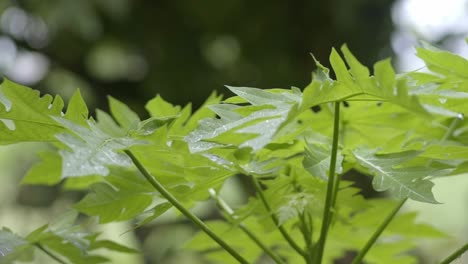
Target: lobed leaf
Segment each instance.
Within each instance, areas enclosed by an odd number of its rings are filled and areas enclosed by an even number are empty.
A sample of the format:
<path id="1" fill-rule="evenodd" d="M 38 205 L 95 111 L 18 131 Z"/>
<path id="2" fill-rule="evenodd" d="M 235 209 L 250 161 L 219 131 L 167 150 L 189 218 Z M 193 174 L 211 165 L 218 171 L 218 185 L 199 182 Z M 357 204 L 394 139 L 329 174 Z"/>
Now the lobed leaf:
<path id="1" fill-rule="evenodd" d="M 114 221 L 122 221 L 131 219 L 142 213 L 146 208 L 150 206 L 154 198 L 153 190 L 149 184 L 138 174 L 134 171 L 114 168 L 111 173 L 106 179 L 106 182 L 100 182 L 95 184 L 90 187 L 91 191 L 88 195 L 74 206 L 79 211 L 91 216 L 99 216 L 100 223 L 106 223 Z"/>
<path id="2" fill-rule="evenodd" d="M 328 180 L 328 175 L 331 159 L 330 152 L 331 154 L 331 149 L 330 144 L 312 144 L 308 143 L 305 152 L 303 163 L 305 170 L 314 176 L 322 179 L 323 180 Z M 343 160 L 343 155 L 337 155 L 337 160 L 336 173 L 341 174 L 343 170 L 342 166 Z"/>
<path id="3" fill-rule="evenodd" d="M 128 106 L 116 99 L 110 96 L 107 98 L 109 99 L 109 103 L 110 111 L 112 115 L 122 128 L 127 130 L 136 129 L 137 125 L 141 121 L 137 114 L 131 110 Z"/>
<path id="4" fill-rule="evenodd" d="M 132 165 L 131 160 L 124 154 L 117 151 L 130 147 L 136 144 L 142 144 L 143 142 L 133 138 L 127 137 L 114 137 L 105 133 L 92 121 L 88 121 L 89 128 L 81 126 L 62 118 L 55 117 L 54 119 L 73 134 L 64 133 L 55 136 L 70 149 L 63 149 L 59 152 L 62 158 L 62 178 L 92 175 L 98 175 L 107 176 L 109 172 L 107 166 L 114 165 L 127 167 Z"/>
<path id="5" fill-rule="evenodd" d="M 429 203 L 437 203 L 432 193 L 433 183 L 426 178 L 437 173 L 435 169 L 426 166 L 422 167 L 400 167 L 403 163 L 413 159 L 421 153 L 417 151 L 408 151 L 386 154 L 376 154 L 376 150 L 362 149 L 358 149 L 352 152 L 354 156 L 360 165 L 370 170 L 375 177 L 372 182 L 374 189 L 378 191 L 384 191 L 389 190 L 391 194 L 400 199 L 409 198 L 418 201 Z"/>

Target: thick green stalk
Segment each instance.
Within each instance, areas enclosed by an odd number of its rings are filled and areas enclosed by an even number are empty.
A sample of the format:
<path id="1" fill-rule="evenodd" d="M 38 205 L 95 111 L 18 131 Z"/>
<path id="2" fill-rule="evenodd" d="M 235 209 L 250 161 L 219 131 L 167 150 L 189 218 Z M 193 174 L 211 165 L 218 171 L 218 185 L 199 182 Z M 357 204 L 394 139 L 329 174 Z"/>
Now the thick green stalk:
<path id="1" fill-rule="evenodd" d="M 279 224 L 279 222 L 278 218 L 274 212 L 272 212 L 271 208 L 266 199 L 263 193 L 263 191 L 257 179 L 253 176 L 251 176 L 257 195 L 263 204 L 268 213 L 276 226 L 282 235 L 292 248 L 298 252 L 301 255 L 305 257 L 307 255 L 306 254 L 297 244 L 290 236 L 283 226 Z"/>
<path id="2" fill-rule="evenodd" d="M 381 234 L 386 228 L 388 225 L 393 219 L 400 209 L 404 204 L 407 200 L 407 198 L 406 198 L 402 200 L 401 200 L 397 206 L 395 207 L 378 228 L 367 242 L 364 247 L 360 250 L 358 256 L 356 256 L 352 263 L 352 264 L 356 264 L 361 263 L 362 260 Z"/>
<path id="3" fill-rule="evenodd" d="M 456 259 L 460 257 L 461 257 L 462 254 L 468 251 L 468 243 L 465 244 L 441 262 L 439 263 L 442 264 L 449 264 Z"/>
<path id="4" fill-rule="evenodd" d="M 341 102 L 334 102 L 335 107 L 334 118 L 333 137 L 331 153 L 331 158 L 328 177 L 327 192 L 324 209 L 320 237 L 318 243 L 316 246 L 315 259 L 314 263 L 319 264 L 322 262 L 324 247 L 325 249 L 326 240 L 333 212 L 333 204 L 336 197 L 335 191 L 337 191 L 335 180 L 335 174 L 338 149 L 339 133 L 340 111 L 340 106 Z"/>
<path id="5" fill-rule="evenodd" d="M 34 247 L 35 246 L 51 258 L 55 260 L 57 262 L 63 264 L 67 264 L 67 263 L 52 253 L 52 252 L 48 250 L 39 243 L 34 243 Z"/>
<path id="6" fill-rule="evenodd" d="M 285 262 L 277 255 L 266 245 L 251 231 L 242 223 L 238 223 L 238 227 L 255 243 L 269 256 L 278 264 L 285 264 Z M 236 218 L 233 211 L 225 201 L 215 193 L 217 192 L 213 189 L 209 190 L 210 195 L 216 202 L 218 206 L 225 214 L 225 216 L 230 223 L 235 223 Z"/>
<path id="7" fill-rule="evenodd" d="M 130 150 L 123 151 L 130 157 L 135 165 L 138 169 L 143 175 L 146 179 L 156 190 L 185 216 L 195 224 L 203 231 L 212 239 L 232 256 L 241 263 L 246 264 L 250 263 L 241 256 L 232 248 L 217 235 L 200 219 L 181 204 L 163 185 L 152 176 L 134 155 Z"/>

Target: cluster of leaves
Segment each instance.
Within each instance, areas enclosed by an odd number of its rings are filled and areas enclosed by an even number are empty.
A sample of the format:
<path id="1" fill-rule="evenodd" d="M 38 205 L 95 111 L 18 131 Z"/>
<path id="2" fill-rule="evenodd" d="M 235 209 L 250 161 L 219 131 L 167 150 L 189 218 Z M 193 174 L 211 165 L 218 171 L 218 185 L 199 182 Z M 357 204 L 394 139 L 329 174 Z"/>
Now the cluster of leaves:
<path id="1" fill-rule="evenodd" d="M 62 216 L 53 223 L 38 228 L 25 237 L 18 236 L 5 227 L 0 232 L 0 254 L 2 263 L 9 263 L 18 260 L 25 262 L 34 261 L 34 249 L 39 249 L 60 263 L 65 263 L 63 257 L 67 259 L 70 263 L 100 263 L 107 262 L 110 260 L 102 255 L 93 254 L 93 250 L 104 249 L 127 253 L 135 253 L 137 251 L 109 240 L 101 240 L 97 238 L 99 234 L 86 231 L 86 225 L 76 225 L 77 212 L 71 211 Z"/>
<path id="2" fill-rule="evenodd" d="M 63 113 L 64 102 L 60 97 L 40 96 L 38 92 L 5 80 L 0 86 L 0 144 L 32 141 L 50 142 L 54 149 L 40 154 L 42 161 L 34 165 L 22 181 L 26 184 L 56 184 L 65 180 L 64 189 L 89 189 L 89 194 L 74 206 L 75 211 L 99 218 L 100 224 L 139 218 L 138 226 L 148 223 L 174 206 L 203 229 L 186 247 L 205 253 L 206 258 L 227 263 L 254 262 L 266 254 L 277 263 L 321 263 L 322 259 L 328 264 L 351 251 L 360 251 L 386 216 L 407 199 L 430 203 L 438 203 L 432 192 L 433 178 L 460 174 L 468 172 L 468 123 L 462 116 L 467 113 L 468 61 L 456 55 L 430 47 L 418 48 L 418 55 L 427 65 L 427 72 L 412 72 L 396 75 L 389 60 L 378 61 L 373 67 L 373 76 L 344 45 L 341 50 L 344 58 L 333 48 L 330 60 L 336 80 L 330 76 L 330 70 L 318 62 L 310 84 L 303 89 L 260 89 L 240 87 L 227 87 L 236 95 L 225 100 L 213 93 L 201 108 L 193 113 L 190 105 L 183 108 L 170 104 L 158 96 L 146 104 L 150 118 L 143 120 L 123 103 L 109 96 L 110 114 L 97 109 L 95 118 L 89 117 L 88 109 L 77 91 Z M 79 235 L 79 243 L 57 233 L 57 229 L 43 227 L 22 239 L 5 228 L 0 234 L 0 252 L 3 260 L 12 259 L 35 246 L 55 251 L 74 263 L 90 259 L 103 260 L 87 252 L 102 245 L 114 250 L 129 250 L 113 243 L 96 241 L 96 235 Z M 414 263 L 414 257 L 405 253 L 415 248 L 415 239 L 443 237 L 442 233 L 428 226 L 416 223 L 413 212 L 395 216 L 365 257 L 368 263 Z M 257 192 L 243 207 L 233 210 L 215 193 L 228 178 L 240 174 L 248 176 Z M 350 182 L 340 180 L 340 176 L 352 170 L 373 176 L 372 182 L 375 190 L 386 191 L 401 202 L 388 199 L 364 199 Z M 210 197 L 218 202 L 225 219 L 200 223 L 186 209 Z M 57 240 L 74 250 L 57 248 Z M 217 235 L 223 237 L 224 244 L 216 239 Z"/>

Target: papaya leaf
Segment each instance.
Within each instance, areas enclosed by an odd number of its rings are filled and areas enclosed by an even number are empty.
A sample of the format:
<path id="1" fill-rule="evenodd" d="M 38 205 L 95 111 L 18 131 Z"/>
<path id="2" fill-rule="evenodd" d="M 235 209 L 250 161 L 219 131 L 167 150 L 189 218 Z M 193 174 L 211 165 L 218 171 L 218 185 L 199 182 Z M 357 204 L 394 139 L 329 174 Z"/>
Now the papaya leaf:
<path id="1" fill-rule="evenodd" d="M 59 124 L 52 119 L 51 116 L 61 116 L 64 103 L 62 99 L 58 96 L 54 99 L 49 95 L 39 96 L 39 91 L 28 88 L 14 83 L 8 80 L 5 80 L 0 86 L 0 101 L 3 107 L 0 107 L 0 120 L 3 120 L 0 124 L 0 131 L 2 135 L 0 139 L 0 144 L 9 144 L 17 142 L 34 141 L 43 141 L 47 142 L 56 141 L 54 134 L 64 131 Z"/>
<path id="2" fill-rule="evenodd" d="M 98 240 L 97 238 L 99 234 L 86 231 L 84 227 L 75 223 L 78 215 L 77 211 L 70 211 L 59 217 L 59 218 L 49 225 L 45 225 L 35 230 L 26 237 L 26 240 L 30 243 L 36 245 L 40 245 L 50 251 L 56 256 L 62 259 L 62 257 L 67 259 L 70 263 L 79 264 L 108 262 L 108 258 L 98 255 L 92 254 L 91 251 L 98 248 L 105 248 L 116 251 L 130 253 L 135 253 L 136 251 L 115 242 L 111 243 L 107 242 L 107 240 Z"/>
<path id="3" fill-rule="evenodd" d="M 167 211 L 172 208 L 172 205 L 166 201 L 155 206 L 149 210 L 150 215 L 146 217 L 137 223 L 136 224 L 134 227 L 134 228 L 138 228 L 146 224 L 147 224 L 156 219 Z"/>
<path id="4" fill-rule="evenodd" d="M 157 117 L 161 118 L 174 117 L 178 115 L 180 111 L 180 106 L 174 106 L 163 99 L 161 96 L 157 95 L 154 99 L 150 100 L 145 106 L 148 111 L 152 117 Z"/>
<path id="5" fill-rule="evenodd" d="M 51 151 L 46 151 L 38 154 L 41 159 L 41 162 L 36 163 L 28 172 L 21 182 L 23 184 L 41 184 L 50 185 L 57 184 L 62 178 L 62 163 L 61 156 L 57 152 Z"/>
<path id="6" fill-rule="evenodd" d="M 349 50 L 345 44 L 341 49 L 350 68 L 349 71 L 344 61 L 335 49 L 331 49 L 330 62 L 337 78 L 336 82 L 328 77 L 328 69 L 323 70 L 324 67 L 319 63 L 319 71 L 324 78 L 314 78 L 311 83 L 304 89 L 302 109 L 330 102 L 346 100 L 378 100 L 387 101 L 400 106 L 413 112 L 428 117 L 429 115 L 427 111 L 421 104 L 416 96 L 409 94 L 407 80 L 397 78 L 389 60 L 378 61 L 374 66 L 374 70 L 375 76 L 370 76 L 368 68 L 362 65 Z"/>
<path id="7" fill-rule="evenodd" d="M 367 149 L 356 149 L 353 154 L 359 164 L 369 170 L 375 176 L 372 183 L 375 190 L 380 191 L 390 190 L 391 194 L 400 199 L 409 198 L 418 201 L 429 203 L 438 203 L 435 199 L 432 193 L 432 188 L 434 184 L 427 178 L 438 173 L 437 170 L 430 167 L 397 167 L 406 162 L 413 159 L 421 153 L 417 151 L 408 151 L 386 154 L 376 154 L 376 151 Z"/>
<path id="8" fill-rule="evenodd" d="M 424 42 L 424 48 L 417 48 L 417 56 L 422 59 L 430 70 L 434 72 L 442 74 L 446 76 L 455 76 L 463 79 L 468 80 L 468 60 L 458 55 L 445 51 L 440 50 Z"/>
<path id="9" fill-rule="evenodd" d="M 0 230 L 0 263 L 8 263 L 12 262 L 15 257 L 19 257 L 20 254 L 24 254 L 27 249 L 28 241 L 12 232 L 8 228 L 4 227 Z"/>
<path id="10" fill-rule="evenodd" d="M 192 152 L 200 152 L 208 150 L 215 147 L 224 146 L 231 146 L 235 145 L 241 148 L 252 148 L 253 151 L 258 151 L 272 141 L 276 133 L 284 124 L 298 113 L 297 109 L 301 99 L 300 94 L 292 93 L 288 91 L 279 89 L 263 90 L 254 88 L 238 87 L 227 87 L 232 91 L 252 105 L 240 106 L 232 104 L 222 104 L 210 106 L 210 109 L 219 115 L 220 119 L 214 118 L 204 119 L 200 121 L 199 127 L 185 137 Z"/>
<path id="11" fill-rule="evenodd" d="M 108 177 L 106 177 L 106 182 L 100 182 L 91 186 L 91 192 L 83 199 L 74 206 L 77 210 L 88 215 L 95 216 L 99 216 L 100 223 L 106 223 L 114 221 L 122 221 L 131 219 L 142 213 L 153 202 L 153 189 L 140 175 L 133 171 L 114 168 Z"/>
<path id="12" fill-rule="evenodd" d="M 79 90 L 76 90 L 74 94 L 72 96 L 67 107 L 67 110 L 64 116 L 64 118 L 83 126 L 87 126 L 86 121 L 88 120 L 88 116 L 89 112 L 85 102 L 84 101 Z"/>
<path id="13" fill-rule="evenodd" d="M 135 129 L 140 121 L 140 119 L 137 114 L 130 109 L 127 105 L 114 98 L 110 96 L 108 96 L 110 111 L 112 115 L 122 128 L 127 129 L 125 130 Z"/>
<path id="14" fill-rule="evenodd" d="M 86 231 L 84 227 L 75 223 L 78 215 L 77 211 L 70 211 L 58 217 L 54 222 L 49 225 L 44 225 L 36 229 L 25 237 L 16 235 L 6 228 L 0 229 L 0 263 L 17 263 L 14 261 L 29 262 L 33 260 L 34 251 L 39 249 L 46 250 L 54 256 L 63 261 L 66 259 L 70 263 L 76 264 L 97 263 L 107 262 L 109 260 L 102 256 L 94 254 L 90 251 L 101 248 L 119 252 L 132 253 L 138 252 L 136 250 L 112 241 L 96 239 L 99 234 Z"/>
<path id="15" fill-rule="evenodd" d="M 328 180 L 328 175 L 330 164 L 331 157 L 330 155 L 331 151 L 330 144 L 318 144 L 308 143 L 305 151 L 305 155 L 303 161 L 303 166 L 310 174 L 323 180 Z M 343 170 L 342 166 L 343 158 L 342 154 L 337 155 L 337 160 L 336 173 L 340 174 Z"/>
<path id="16" fill-rule="evenodd" d="M 133 162 L 124 154 L 117 151 L 124 149 L 136 144 L 141 144 L 144 142 L 128 137 L 113 137 L 100 130 L 92 120 L 87 121 L 89 128 L 81 126 L 62 118 L 54 117 L 57 122 L 74 134 L 64 133 L 55 136 L 70 149 L 59 150 L 62 157 L 62 178 L 91 175 L 98 175 L 107 176 L 109 172 L 107 166 L 112 165 L 118 165 L 126 167 L 131 166 Z"/>
<path id="17" fill-rule="evenodd" d="M 127 131 L 118 125 L 111 116 L 107 113 L 101 110 L 97 109 L 96 112 L 96 116 L 97 120 L 96 125 L 100 130 L 104 132 L 104 133 L 114 137 L 122 137 L 126 135 Z"/>

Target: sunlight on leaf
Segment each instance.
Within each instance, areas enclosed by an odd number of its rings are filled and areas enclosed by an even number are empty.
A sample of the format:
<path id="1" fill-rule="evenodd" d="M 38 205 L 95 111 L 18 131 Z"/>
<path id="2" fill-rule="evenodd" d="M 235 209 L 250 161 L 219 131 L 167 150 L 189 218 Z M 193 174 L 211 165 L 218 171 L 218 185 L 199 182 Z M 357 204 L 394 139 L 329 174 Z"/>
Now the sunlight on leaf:
<path id="1" fill-rule="evenodd" d="M 126 167 L 131 166 L 133 162 L 124 154 L 117 151 L 124 149 L 136 144 L 142 144 L 143 142 L 136 139 L 125 137 L 116 138 L 106 134 L 98 128 L 94 122 L 88 121 L 89 128 L 80 126 L 62 118 L 53 118 L 59 123 L 71 131 L 75 135 L 69 134 L 58 134 L 56 137 L 67 146 L 70 150 L 64 149 L 59 152 L 62 157 L 62 178 L 90 175 L 101 175 L 106 176 L 109 172 L 107 166 L 112 165 L 118 165 Z"/>
<path id="2" fill-rule="evenodd" d="M 387 154 L 376 154 L 375 151 L 364 149 L 356 149 L 353 153 L 360 165 L 369 169 L 375 176 L 372 183 L 375 190 L 380 191 L 390 190 L 391 194 L 400 199 L 409 198 L 418 201 L 429 203 L 438 203 L 434 198 L 432 192 L 433 183 L 426 178 L 437 173 L 437 170 L 430 167 L 397 167 L 405 162 L 413 159 L 421 153 L 414 151 L 410 151 Z"/>

